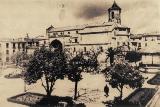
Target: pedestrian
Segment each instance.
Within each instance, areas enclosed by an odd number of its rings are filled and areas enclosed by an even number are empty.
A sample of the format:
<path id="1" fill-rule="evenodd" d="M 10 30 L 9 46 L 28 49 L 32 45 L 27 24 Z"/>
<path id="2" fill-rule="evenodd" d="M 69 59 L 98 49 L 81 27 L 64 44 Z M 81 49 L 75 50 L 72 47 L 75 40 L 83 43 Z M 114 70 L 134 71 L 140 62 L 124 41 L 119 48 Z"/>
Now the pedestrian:
<path id="1" fill-rule="evenodd" d="M 109 88 L 106 83 L 106 86 L 104 88 L 105 96 L 108 97 L 109 95 Z"/>

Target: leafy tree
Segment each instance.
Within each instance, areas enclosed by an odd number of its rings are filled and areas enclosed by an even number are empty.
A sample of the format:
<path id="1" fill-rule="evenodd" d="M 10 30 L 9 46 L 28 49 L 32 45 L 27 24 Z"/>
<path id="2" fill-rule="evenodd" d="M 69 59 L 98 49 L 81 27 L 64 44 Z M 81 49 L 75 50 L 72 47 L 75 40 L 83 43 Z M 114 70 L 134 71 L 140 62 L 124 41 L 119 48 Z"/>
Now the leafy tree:
<path id="1" fill-rule="evenodd" d="M 128 87 L 135 89 L 133 88 L 138 88 L 142 87 L 142 86 L 144 82 L 144 77 L 141 75 L 140 75 L 139 71 L 136 70 L 128 64 L 126 63 L 119 63 L 114 65 L 109 69 L 107 69 L 109 70 L 105 72 L 105 74 L 107 81 L 112 87 L 112 88 L 116 88 L 120 93 L 120 97 L 119 95 L 120 100 L 122 100 L 123 94 L 123 87 L 126 85 L 130 86 Z"/>
<path id="2" fill-rule="evenodd" d="M 70 81 L 75 82 L 74 98 L 76 101 L 77 97 L 77 92 L 78 86 L 78 82 L 83 79 L 82 76 L 82 72 L 87 72 L 91 71 L 90 72 L 94 71 L 97 67 L 98 66 L 98 62 L 96 56 L 96 54 L 94 53 L 91 54 L 87 53 L 85 55 L 81 52 L 78 54 L 69 61 L 68 70 L 69 70 L 68 75 L 69 80 L 72 80 Z"/>
<path id="3" fill-rule="evenodd" d="M 35 83 L 38 81 L 36 80 L 41 80 L 43 86 L 46 92 L 48 97 L 50 97 L 53 90 L 53 87 L 57 79 L 63 79 L 65 74 L 66 62 L 66 58 L 64 52 L 61 50 L 55 49 L 57 50 L 53 50 L 43 47 L 39 49 L 37 49 L 34 53 L 34 54 L 32 58 L 29 62 L 27 69 L 24 75 L 24 80 L 25 78 L 26 83 L 30 84 Z"/>
<path id="4" fill-rule="evenodd" d="M 125 57 L 125 59 L 129 61 L 130 62 L 135 62 L 136 67 L 137 66 L 136 62 L 140 61 L 142 57 L 143 56 L 139 53 L 135 51 L 131 51 L 127 53 Z"/>
<path id="5" fill-rule="evenodd" d="M 18 52 L 14 54 L 11 56 L 11 61 L 17 65 L 15 66 L 19 66 L 22 67 L 26 65 L 28 59 L 29 60 L 32 56 L 33 55 L 29 55 L 25 52 Z"/>

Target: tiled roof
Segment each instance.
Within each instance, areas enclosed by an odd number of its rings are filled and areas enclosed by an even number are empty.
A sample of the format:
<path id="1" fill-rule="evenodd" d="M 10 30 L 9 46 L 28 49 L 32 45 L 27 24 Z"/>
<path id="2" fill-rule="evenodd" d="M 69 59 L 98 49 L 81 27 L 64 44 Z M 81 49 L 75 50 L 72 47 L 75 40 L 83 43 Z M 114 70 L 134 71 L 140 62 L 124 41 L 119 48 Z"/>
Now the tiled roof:
<path id="1" fill-rule="evenodd" d="M 42 40 L 47 40 L 47 37 L 43 36 L 38 36 L 36 37 L 35 38 L 35 39 Z"/>
<path id="2" fill-rule="evenodd" d="M 131 35 L 131 39 L 136 39 L 144 37 L 154 37 L 152 36 L 160 37 L 160 33 L 156 32 L 154 32 L 150 33 L 138 34 Z"/>
<path id="3" fill-rule="evenodd" d="M 80 32 L 84 32 L 83 31 L 85 32 L 91 30 L 89 31 L 93 32 L 92 30 L 94 29 L 87 29 L 90 28 L 94 28 L 95 26 L 94 32 L 99 32 L 100 30 L 100 32 L 103 31 L 103 32 L 106 31 L 111 31 L 115 28 L 129 28 L 127 27 L 122 25 L 114 22 L 103 22 L 99 23 L 93 23 L 81 25 L 72 26 L 64 27 L 60 27 L 54 28 L 54 27 L 47 32 L 53 32 L 64 31 L 79 30 L 84 30 Z M 101 26 L 101 30 L 100 28 Z M 103 27 L 105 28 L 102 28 Z"/>
<path id="4" fill-rule="evenodd" d="M 159 47 L 153 47 L 155 48 L 151 47 L 146 47 L 148 48 L 144 48 L 140 50 L 139 51 L 139 52 L 144 53 L 156 53 L 160 52 L 160 51 Z"/>
<path id="5" fill-rule="evenodd" d="M 86 25 L 75 25 L 77 26 L 72 26 L 64 27 L 60 27 L 54 28 L 53 26 L 53 28 L 49 30 L 49 32 L 58 31 L 68 31 L 75 30 L 84 29 Z"/>
<path id="6" fill-rule="evenodd" d="M 130 38 L 133 39 L 137 39 L 142 38 L 143 34 L 133 34 L 135 35 L 131 35 Z"/>
<path id="7" fill-rule="evenodd" d="M 150 36 L 160 36 L 160 33 L 156 32 L 151 32 L 153 33 L 145 33 L 144 32 L 143 37 Z"/>

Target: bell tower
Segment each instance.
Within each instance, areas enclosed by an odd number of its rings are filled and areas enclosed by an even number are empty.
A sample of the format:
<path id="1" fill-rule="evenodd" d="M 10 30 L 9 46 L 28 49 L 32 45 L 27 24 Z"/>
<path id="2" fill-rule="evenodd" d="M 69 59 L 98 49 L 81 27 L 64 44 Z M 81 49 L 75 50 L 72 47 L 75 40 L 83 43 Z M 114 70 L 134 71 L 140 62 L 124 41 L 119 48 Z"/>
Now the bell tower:
<path id="1" fill-rule="evenodd" d="M 118 4 L 114 1 L 113 5 L 111 5 L 113 6 L 108 9 L 109 19 L 108 21 L 111 22 L 115 22 L 121 24 L 121 8 L 117 5 Z"/>

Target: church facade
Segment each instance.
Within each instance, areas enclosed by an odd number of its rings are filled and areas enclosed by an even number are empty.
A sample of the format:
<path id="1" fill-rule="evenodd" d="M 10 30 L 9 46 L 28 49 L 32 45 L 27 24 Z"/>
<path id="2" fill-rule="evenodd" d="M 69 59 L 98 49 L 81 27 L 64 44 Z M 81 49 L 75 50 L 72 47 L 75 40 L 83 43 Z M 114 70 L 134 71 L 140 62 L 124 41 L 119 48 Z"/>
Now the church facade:
<path id="1" fill-rule="evenodd" d="M 55 48 L 59 48 L 66 49 L 72 52 L 82 51 L 87 52 L 85 51 L 90 51 L 91 49 L 95 50 L 99 49 L 104 50 L 108 49 L 109 47 L 113 47 L 113 48 L 125 45 L 129 45 L 130 29 L 131 28 L 122 25 L 121 22 L 121 9 L 117 4 L 115 1 L 112 6 L 108 9 L 108 15 L 109 17 L 108 21 L 100 23 L 95 23 L 82 25 L 76 26 L 61 27 L 57 28 L 53 26 L 50 26 L 50 27 L 46 29 L 47 35 L 49 39 L 50 46 L 54 47 Z"/>

